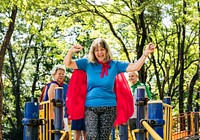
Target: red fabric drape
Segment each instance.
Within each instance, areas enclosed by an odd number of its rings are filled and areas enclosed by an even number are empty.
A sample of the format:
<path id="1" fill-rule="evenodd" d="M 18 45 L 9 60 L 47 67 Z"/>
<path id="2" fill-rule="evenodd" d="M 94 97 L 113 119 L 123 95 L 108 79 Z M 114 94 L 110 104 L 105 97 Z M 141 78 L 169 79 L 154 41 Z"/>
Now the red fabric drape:
<path id="1" fill-rule="evenodd" d="M 76 120 L 79 119 L 84 118 L 84 113 L 85 101 L 87 90 L 87 82 L 86 73 L 84 71 L 80 70 L 74 70 L 74 71 L 69 82 L 68 87 L 67 95 L 66 100 L 67 112 L 68 118 L 72 120 Z"/>
<path id="2" fill-rule="evenodd" d="M 87 81 L 86 74 L 84 71 L 80 70 L 74 70 L 74 71 L 71 77 L 68 88 L 66 102 L 68 118 L 72 120 L 76 120 L 79 119 L 84 118 L 84 112 L 85 102 L 87 90 Z M 128 119 L 132 116 L 134 110 L 133 103 L 133 98 L 131 93 L 130 88 L 126 79 L 123 73 L 121 73 L 117 75 L 115 81 L 115 90 L 117 102 L 117 116 L 114 125 L 115 126 L 125 123 L 127 123 Z"/>

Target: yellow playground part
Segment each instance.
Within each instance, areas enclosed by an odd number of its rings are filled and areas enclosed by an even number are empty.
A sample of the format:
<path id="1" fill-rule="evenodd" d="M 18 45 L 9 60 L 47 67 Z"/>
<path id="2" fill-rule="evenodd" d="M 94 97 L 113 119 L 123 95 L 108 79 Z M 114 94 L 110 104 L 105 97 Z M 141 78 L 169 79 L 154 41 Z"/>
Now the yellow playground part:
<path id="1" fill-rule="evenodd" d="M 63 131 L 65 130 L 53 130 L 52 127 L 52 120 L 50 118 L 50 111 L 52 106 L 49 104 L 53 104 L 52 103 L 49 99 L 48 101 L 41 102 L 40 105 L 39 115 L 39 119 L 44 119 L 45 121 L 45 123 L 44 124 L 39 126 L 39 140 L 51 140 L 52 138 L 52 134 L 56 133 L 60 133 L 61 135 L 61 136 L 60 140 L 65 140 L 66 135 L 67 137 L 67 133 L 69 134 L 69 140 L 72 140 L 72 137 L 71 126 L 69 123 L 69 132 Z"/>

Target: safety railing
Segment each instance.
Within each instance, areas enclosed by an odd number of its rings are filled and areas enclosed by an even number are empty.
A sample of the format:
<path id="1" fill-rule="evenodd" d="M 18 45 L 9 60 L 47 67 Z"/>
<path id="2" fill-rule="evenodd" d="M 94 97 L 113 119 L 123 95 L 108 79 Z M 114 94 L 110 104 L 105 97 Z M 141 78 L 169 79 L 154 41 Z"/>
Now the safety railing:
<path id="1" fill-rule="evenodd" d="M 39 111 L 39 119 L 43 119 L 46 120 L 46 124 L 44 125 L 40 125 L 39 128 L 39 140 L 52 140 L 53 138 L 52 139 L 52 134 L 58 133 L 62 134 L 60 140 L 64 140 L 65 136 L 67 135 L 66 131 L 62 130 L 56 130 L 52 129 L 53 122 L 52 121 L 50 118 L 50 113 L 51 115 L 50 109 L 51 111 L 51 104 L 53 103 L 49 100 L 47 101 L 45 101 L 40 103 L 40 107 L 41 109 Z M 72 132 L 70 130 L 71 130 L 71 126 L 69 125 L 69 140 L 72 140 Z"/>
<path id="2" fill-rule="evenodd" d="M 40 103 L 39 118 L 41 119 L 45 119 L 46 120 L 46 124 L 41 126 L 39 126 L 39 139 L 41 140 L 45 140 L 48 139 L 46 140 L 50 139 L 49 140 L 53 139 L 51 137 L 51 120 L 49 119 L 50 117 L 49 113 L 50 115 L 51 105 L 50 106 L 51 102 L 50 100 L 46 101 Z"/>
<path id="3" fill-rule="evenodd" d="M 163 117 L 165 122 L 164 127 L 164 140 L 172 140 L 172 123 L 173 125 L 172 110 L 173 106 L 163 103 L 164 110 L 164 114 Z"/>
<path id="4" fill-rule="evenodd" d="M 172 128 L 173 133 L 172 138 L 174 140 L 176 140 L 186 137 L 194 138 L 192 137 L 198 137 L 200 136 L 199 125 L 199 116 L 200 112 L 186 112 L 184 113 L 183 113 L 179 115 L 173 116 L 173 130 Z"/>
<path id="5" fill-rule="evenodd" d="M 62 123 L 63 119 L 62 115 L 63 107 L 61 100 L 57 99 L 53 99 L 55 100 L 51 100 L 45 101 L 40 103 L 39 118 L 40 119 L 46 120 L 46 124 L 44 125 L 40 125 L 39 128 L 39 140 L 53 140 L 51 139 L 60 140 L 64 140 L 67 133 L 66 131 L 62 130 Z M 69 131 L 69 140 L 73 139 L 72 138 L 71 131 Z M 54 112 L 54 122 L 52 118 L 53 114 L 52 112 L 54 109 L 54 111 L 57 109 L 56 113 Z M 55 92 L 63 92 L 61 91 L 63 90 L 58 88 Z M 55 130 L 54 127 L 57 126 L 57 127 Z M 69 130 L 71 130 L 70 127 L 69 125 Z M 58 117 L 55 116 L 58 115 Z M 57 119 L 57 120 L 55 119 L 56 117 Z M 57 93 L 59 94 L 61 93 Z M 59 124 L 56 124 L 57 123 Z"/>

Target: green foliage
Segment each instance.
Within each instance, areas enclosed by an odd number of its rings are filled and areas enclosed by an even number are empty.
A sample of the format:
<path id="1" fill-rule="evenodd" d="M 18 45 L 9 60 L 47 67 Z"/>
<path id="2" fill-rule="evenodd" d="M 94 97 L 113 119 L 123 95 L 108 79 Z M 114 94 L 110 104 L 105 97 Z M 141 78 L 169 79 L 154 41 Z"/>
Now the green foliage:
<path id="1" fill-rule="evenodd" d="M 51 80 L 50 71 L 55 64 L 62 63 L 64 58 L 72 44 L 78 43 L 85 47 L 83 51 L 73 56 L 76 59 L 87 55 L 91 44 L 94 38 L 101 37 L 106 38 L 111 48 L 114 58 L 119 60 L 128 61 L 128 57 L 124 50 L 128 52 L 131 61 L 137 60 L 137 46 L 142 47 L 142 39 L 147 43 L 151 41 L 157 46 L 157 50 L 153 54 L 155 61 L 151 55 L 145 63 L 145 72 L 147 72 L 147 82 L 155 99 L 159 99 L 162 92 L 166 97 L 169 93 L 172 98 L 172 103 L 175 107 L 174 114 L 178 114 L 179 95 L 179 80 L 180 76 L 179 51 L 181 37 L 179 38 L 180 33 L 183 32 L 181 27 L 183 24 L 186 28 L 186 34 L 184 50 L 184 60 L 185 64 L 184 69 L 184 101 L 186 104 L 188 94 L 189 86 L 192 78 L 196 72 L 198 63 L 199 53 L 198 39 L 199 17 L 196 5 L 196 1 L 187 1 L 186 14 L 183 14 L 183 5 L 182 1 L 176 1 L 166 0 L 168 1 L 155 0 L 145 1 L 142 3 L 138 1 L 124 1 L 116 0 L 109 3 L 99 3 L 96 5 L 91 1 L 80 1 L 72 0 L 68 1 L 58 0 L 29 0 L 9 1 L 5 0 L 0 2 L 0 41 L 5 35 L 10 18 L 9 18 L 11 10 L 14 4 L 18 6 L 18 10 L 14 33 L 11 40 L 7 55 L 5 57 L 3 73 L 4 88 L 3 111 L 3 131 L 5 140 L 14 131 L 19 131 L 15 127 L 17 120 L 15 112 L 15 106 L 17 101 L 21 107 L 22 117 L 23 117 L 24 104 L 28 101 L 32 95 L 39 97 L 40 91 L 45 83 Z M 200 84 L 198 80 L 194 86 L 193 104 L 200 102 L 195 98 Z M 67 76 L 66 81 L 68 83 L 72 70 L 67 69 Z M 19 93 L 15 93 L 15 88 L 19 86 Z M 17 94 L 20 94 L 20 100 L 16 101 Z M 142 35 L 146 33 L 146 38 Z M 20 81 L 18 86 L 16 81 Z"/>

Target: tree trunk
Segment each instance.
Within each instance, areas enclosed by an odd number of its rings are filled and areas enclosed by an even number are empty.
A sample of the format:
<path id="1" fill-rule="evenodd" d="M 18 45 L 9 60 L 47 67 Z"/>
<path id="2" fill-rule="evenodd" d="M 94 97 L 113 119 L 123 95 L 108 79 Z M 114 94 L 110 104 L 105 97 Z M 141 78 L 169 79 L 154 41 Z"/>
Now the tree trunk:
<path id="1" fill-rule="evenodd" d="M 181 26 L 182 36 L 181 44 L 180 46 L 179 53 L 180 51 L 179 55 L 180 67 L 180 72 L 179 87 L 179 112 L 181 115 L 184 111 L 184 88 L 183 90 L 184 82 L 184 56 L 185 40 L 185 22 L 184 20 L 186 19 L 183 19 L 183 22 Z M 181 123 L 181 130 L 185 130 L 185 121 L 183 117 L 182 116 Z M 187 14 L 186 13 L 185 9 L 186 7 L 186 2 L 183 0 L 183 15 Z"/>
<path id="2" fill-rule="evenodd" d="M 190 83 L 189 88 L 189 93 L 187 101 L 188 99 L 188 107 L 189 111 L 190 111 L 194 110 L 192 108 L 193 100 L 193 96 L 194 86 L 196 82 L 198 79 L 198 69 L 197 67 L 197 71 L 193 77 Z"/>
<path id="3" fill-rule="evenodd" d="M 198 38 L 198 44 L 199 44 L 199 59 L 198 59 L 198 79 L 200 81 L 200 21 L 199 21 L 199 36 L 198 36 L 199 38 Z M 200 94 L 199 90 L 200 91 L 200 86 L 198 87 L 198 92 L 197 93 L 196 99 L 198 100 L 199 99 L 199 94 Z M 197 8 L 198 8 L 198 13 L 199 13 L 199 15 L 200 15 L 200 3 L 199 2 L 197 4 L 198 7 Z M 199 103 L 198 102 L 196 103 L 196 107 L 199 112 Z M 200 17 L 200 16 L 199 16 Z"/>
<path id="4" fill-rule="evenodd" d="M 163 100 L 164 97 L 164 93 L 162 91 L 162 87 L 161 89 L 162 85 L 161 87 L 161 81 L 159 79 L 159 74 L 160 76 L 158 69 L 157 71 L 156 61 L 154 55 L 152 55 L 152 60 L 155 71 L 155 75 L 157 80 L 156 81 L 159 93 L 159 96 L 160 100 Z"/>
<path id="5" fill-rule="evenodd" d="M 10 42 L 10 40 L 14 30 L 14 26 L 17 13 L 17 7 L 15 6 L 14 5 L 11 16 L 11 20 L 9 24 L 8 29 L 7 31 L 1 47 L 0 52 L 0 140 L 2 140 L 2 113 L 3 103 L 2 105 L 3 101 L 3 88 L 2 73 L 4 59 L 6 51 L 7 48 Z"/>

